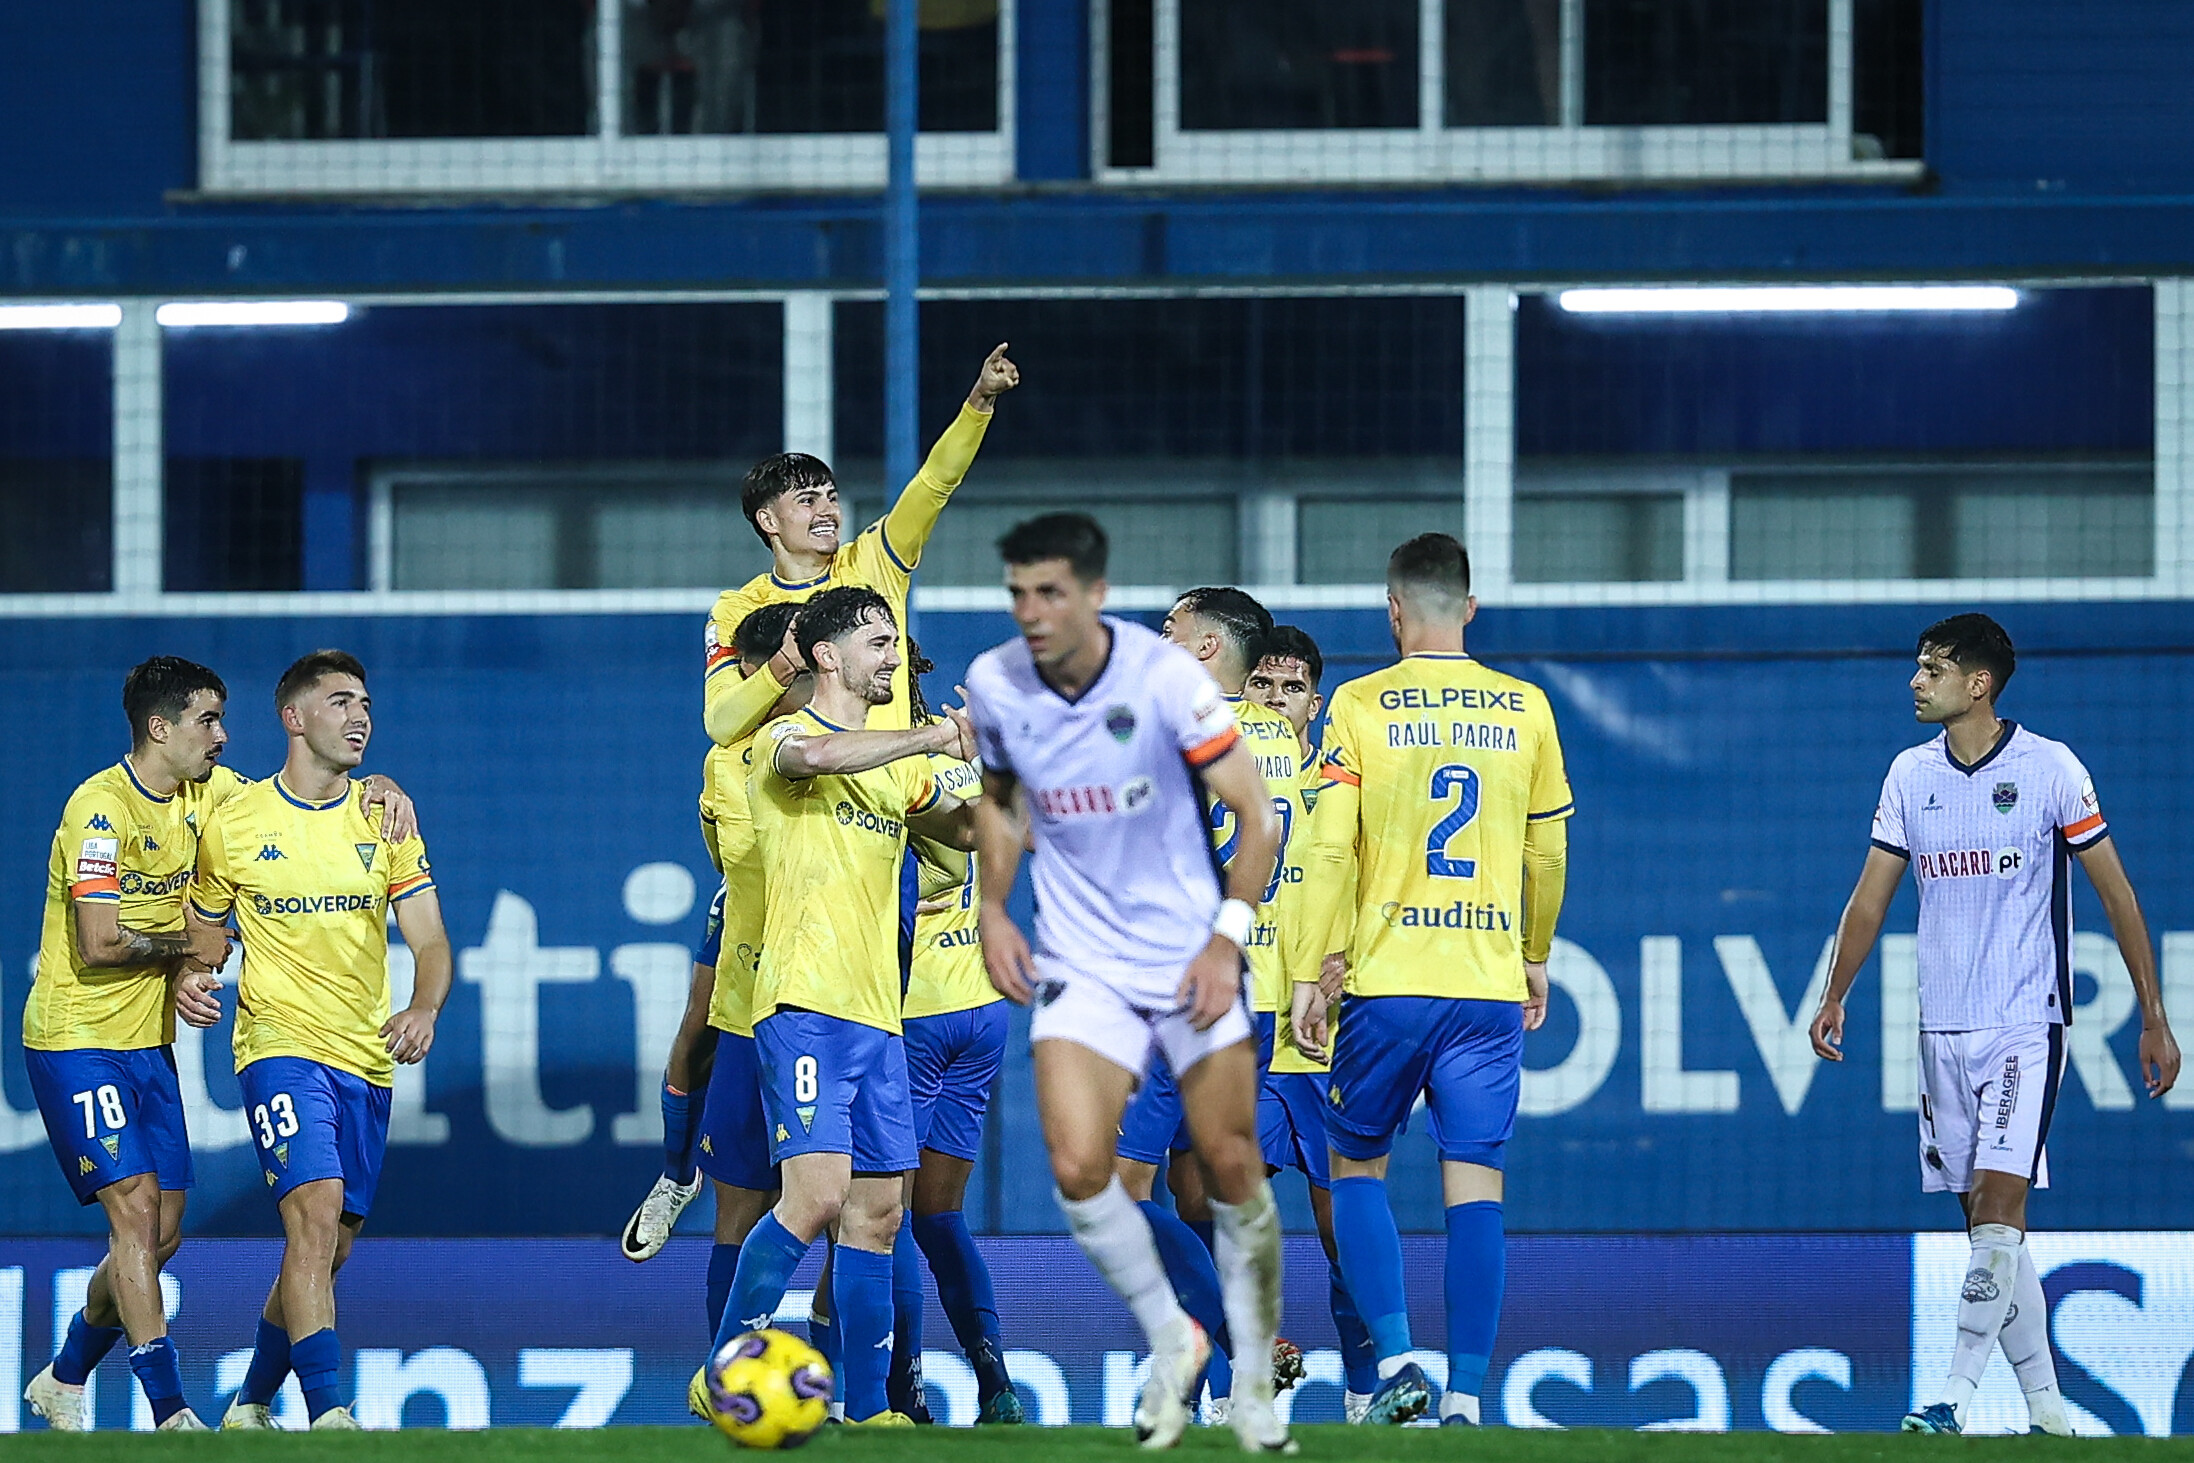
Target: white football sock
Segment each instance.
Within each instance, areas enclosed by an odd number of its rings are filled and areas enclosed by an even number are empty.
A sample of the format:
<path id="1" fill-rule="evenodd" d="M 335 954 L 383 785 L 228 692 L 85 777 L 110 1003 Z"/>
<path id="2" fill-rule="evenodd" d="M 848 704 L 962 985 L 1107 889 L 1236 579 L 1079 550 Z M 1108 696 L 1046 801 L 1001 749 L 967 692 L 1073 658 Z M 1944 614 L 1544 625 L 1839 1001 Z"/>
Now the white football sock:
<path id="1" fill-rule="evenodd" d="M 1443 1420 L 1452 1416 L 1461 1415 L 1474 1425 L 1480 1424 L 1480 1401 L 1479 1397 L 1448 1390 L 1443 1396 L 1439 1414 Z"/>
<path id="2" fill-rule="evenodd" d="M 1269 1182 L 1260 1178 L 1253 1194 L 1239 1206 L 1211 1200 L 1215 1226 L 1215 1258 L 1222 1282 L 1224 1306 L 1238 1364 L 1235 1371 L 1237 1389 L 1248 1379 L 1254 1389 L 1262 1378 L 1261 1395 L 1269 1397 L 1272 1384 L 1272 1355 L 1282 1303 L 1282 1252 L 1280 1219 Z"/>
<path id="3" fill-rule="evenodd" d="M 1062 1191 L 1056 1196 L 1074 1237 L 1087 1256 L 1134 1313 L 1154 1351 L 1177 1347 L 1189 1322 L 1166 1275 L 1146 1218 L 1115 1175 L 1100 1193 L 1087 1200 L 1068 1200 Z"/>
<path id="4" fill-rule="evenodd" d="M 1970 1229 L 1971 1255 L 1961 1290 L 1954 1357 L 1940 1399 L 1962 1412 L 1977 1388 L 2014 1298 L 2023 1243 L 2023 1232 L 2009 1225 L 1981 1224 Z"/>
<path id="5" fill-rule="evenodd" d="M 2069 1421 L 2058 1385 L 2050 1346 L 2048 1305 L 2038 1272 L 2027 1246 L 2020 1245 L 2019 1268 L 2013 1292 L 2013 1305 L 1999 1334 L 1999 1344 L 2007 1360 L 2011 1363 L 2026 1397 L 2031 1424 L 2052 1432 L 2070 1432 Z"/>

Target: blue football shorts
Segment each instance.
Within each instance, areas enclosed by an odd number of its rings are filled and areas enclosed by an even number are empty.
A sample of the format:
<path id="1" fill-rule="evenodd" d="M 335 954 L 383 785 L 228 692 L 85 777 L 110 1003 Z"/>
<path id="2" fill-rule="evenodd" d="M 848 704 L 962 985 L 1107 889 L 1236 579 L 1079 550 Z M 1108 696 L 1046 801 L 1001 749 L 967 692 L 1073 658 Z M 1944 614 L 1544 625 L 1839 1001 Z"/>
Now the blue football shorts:
<path id="1" fill-rule="evenodd" d="M 701 1172 L 717 1182 L 744 1189 L 770 1191 L 781 1187 L 770 1151 L 768 1120 L 764 1110 L 760 1059 L 755 1038 L 710 1028 L 717 1041 L 704 1102 L 695 1158 Z"/>
<path id="2" fill-rule="evenodd" d="M 1427 1098 L 1431 1133 L 1440 1158 L 1500 1169 L 1518 1109 L 1523 1039 L 1522 1008 L 1519 1002 L 1408 996 L 1346 997 L 1323 1112 L 1327 1140 L 1333 1152 L 1359 1161 L 1387 1155 L 1420 1093 Z"/>
<path id="3" fill-rule="evenodd" d="M 80 1204 L 94 1204 L 100 1190 L 140 1173 L 156 1173 L 161 1190 L 187 1190 L 194 1185 L 194 1171 L 172 1048 L 162 1046 L 129 1050 L 87 1049 L 52 1051 L 25 1048 L 24 1057 L 33 1092 L 58 1163 Z"/>
<path id="4" fill-rule="evenodd" d="M 1291 1168 L 1301 1170 L 1313 1187 L 1330 1188 L 1327 1140 L 1324 1122 L 1327 1078 L 1318 1072 L 1278 1073 L 1269 1068 L 1276 1037 L 1276 1014 L 1263 1011 L 1255 1015 L 1261 1078 L 1257 1112 L 1260 1145 L 1266 1166 L 1275 1172 Z"/>
<path id="5" fill-rule="evenodd" d="M 781 1007 L 758 1024 L 755 1031 L 772 1156 L 778 1162 L 809 1152 L 848 1153 L 856 1174 L 903 1173 L 917 1168 L 919 1159 L 904 1040 L 899 1034 L 803 1009 Z"/>
<path id="6" fill-rule="evenodd" d="M 1002 999 L 968 1010 L 905 1020 L 906 1059 L 918 1147 L 969 1161 L 978 1157 L 988 1105 L 1002 1066 L 1010 1025 L 1008 1005 Z"/>
<path id="7" fill-rule="evenodd" d="M 392 1090 L 330 1065 L 298 1057 L 278 1056 L 251 1062 L 237 1075 L 244 1099 L 244 1113 L 263 1174 L 277 1202 L 302 1184 L 328 1179 L 343 1181 L 343 1214 L 363 1218 L 371 1210 L 386 1152 Z"/>

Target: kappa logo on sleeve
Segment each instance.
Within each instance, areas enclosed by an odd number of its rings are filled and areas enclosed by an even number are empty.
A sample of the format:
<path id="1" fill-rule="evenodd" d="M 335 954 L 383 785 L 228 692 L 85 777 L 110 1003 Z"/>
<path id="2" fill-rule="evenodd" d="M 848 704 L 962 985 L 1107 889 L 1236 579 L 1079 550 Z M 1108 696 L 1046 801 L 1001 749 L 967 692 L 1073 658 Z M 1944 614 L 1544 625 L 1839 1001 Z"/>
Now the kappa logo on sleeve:
<path id="1" fill-rule="evenodd" d="M 113 826 L 107 817 L 101 812 L 93 815 L 86 826 L 87 830 L 113 832 Z"/>

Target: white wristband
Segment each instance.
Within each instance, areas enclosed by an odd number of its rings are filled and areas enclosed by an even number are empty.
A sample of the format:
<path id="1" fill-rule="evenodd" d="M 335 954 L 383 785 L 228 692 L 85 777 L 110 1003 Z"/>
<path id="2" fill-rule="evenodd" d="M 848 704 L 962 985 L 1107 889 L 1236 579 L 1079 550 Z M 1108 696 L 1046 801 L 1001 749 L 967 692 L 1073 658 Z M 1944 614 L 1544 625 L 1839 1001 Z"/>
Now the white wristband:
<path id="1" fill-rule="evenodd" d="M 1246 951 L 1254 921 L 1254 913 L 1251 906 L 1244 901 L 1230 898 L 1224 901 L 1217 912 L 1212 925 L 1213 932 L 1229 940 Z"/>

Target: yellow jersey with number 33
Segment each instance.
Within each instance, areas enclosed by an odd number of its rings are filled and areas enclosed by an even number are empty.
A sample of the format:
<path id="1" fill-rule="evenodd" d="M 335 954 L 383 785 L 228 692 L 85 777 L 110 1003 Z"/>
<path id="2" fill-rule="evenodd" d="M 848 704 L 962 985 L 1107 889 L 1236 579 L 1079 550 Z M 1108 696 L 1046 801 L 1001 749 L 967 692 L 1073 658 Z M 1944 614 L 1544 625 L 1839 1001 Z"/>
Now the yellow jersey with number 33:
<path id="1" fill-rule="evenodd" d="M 861 773 L 789 778 L 776 769 L 774 754 L 785 737 L 847 731 L 807 708 L 766 725 L 755 738 L 749 793 L 755 835 L 767 886 L 767 910 L 751 1015 L 757 1025 L 783 1005 L 898 1033 L 902 1031 L 902 996 L 898 952 L 900 867 L 907 840 L 907 819 L 933 808 L 943 795 L 925 757 L 907 757 Z"/>
<path id="2" fill-rule="evenodd" d="M 1552 711 L 1542 689 L 1459 654 L 1418 654 L 1336 689 L 1323 742 L 1326 780 L 1358 790 L 1355 799 L 1320 798 L 1313 820 L 1312 878 L 1327 878 L 1336 865 L 1357 871 L 1357 897 L 1328 932 L 1349 955 L 1348 993 L 1362 996 L 1407 995 L 1523 1002 L 1527 993 L 1523 966 L 1525 833 L 1528 822 L 1569 817 L 1572 799 Z M 1352 802 L 1357 810 L 1354 826 L 1343 828 L 1334 813 Z"/>
<path id="3" fill-rule="evenodd" d="M 190 902 L 207 919 L 225 920 L 233 909 L 244 952 L 233 1043 L 236 1070 L 267 1057 L 288 1056 L 323 1063 L 387 1088 L 393 1084 L 394 1063 L 379 1032 L 390 1016 L 386 917 L 390 904 L 434 888 L 423 842 L 415 835 L 392 846 L 379 833 L 385 809 L 364 807 L 362 784 L 352 780 L 341 796 L 315 803 L 293 795 L 277 776 L 247 788 L 220 807 L 201 840 Z"/>

